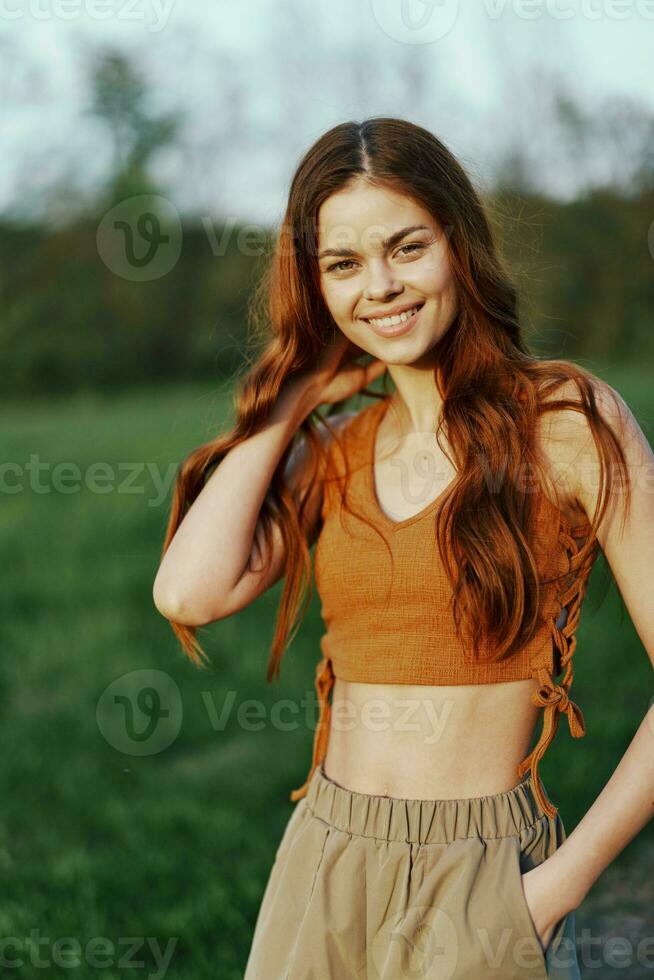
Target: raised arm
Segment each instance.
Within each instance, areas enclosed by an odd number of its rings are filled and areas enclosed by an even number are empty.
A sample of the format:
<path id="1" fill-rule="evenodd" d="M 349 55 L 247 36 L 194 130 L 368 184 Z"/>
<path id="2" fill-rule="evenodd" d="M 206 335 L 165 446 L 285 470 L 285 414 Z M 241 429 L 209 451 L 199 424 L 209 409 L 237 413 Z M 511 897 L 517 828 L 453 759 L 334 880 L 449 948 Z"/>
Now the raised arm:
<path id="1" fill-rule="evenodd" d="M 283 542 L 278 526 L 273 526 L 272 561 L 268 561 L 259 521 L 260 510 L 279 460 L 302 422 L 313 407 L 301 391 L 294 387 L 286 389 L 272 411 L 265 427 L 227 452 L 186 514 L 164 556 L 153 585 L 153 596 L 156 607 L 166 618 L 191 626 L 204 625 L 225 617 L 245 607 L 278 581 L 282 573 L 284 558 Z M 295 494 L 304 486 L 312 455 L 306 438 L 303 434 L 290 454 L 284 475 Z M 322 481 L 316 480 L 305 506 L 305 532 L 310 544 L 317 534 L 322 498 Z M 334 420 L 339 424 L 341 415 Z"/>
<path id="2" fill-rule="evenodd" d="M 272 557 L 266 554 L 259 513 L 281 458 L 305 417 L 319 404 L 345 400 L 371 381 L 385 366 L 380 362 L 342 366 L 343 359 L 357 355 L 344 340 L 329 350 L 309 381 L 297 379 L 287 383 L 262 429 L 233 447 L 225 454 L 182 520 L 163 557 L 153 587 L 153 599 L 158 610 L 171 621 L 194 627 L 206 625 L 243 609 L 280 579 L 285 557 L 281 530 L 273 523 Z M 312 448 L 303 433 L 289 456 L 285 470 L 286 481 L 297 499 L 305 494 L 314 465 Z M 303 512 L 303 530 L 310 545 L 315 540 L 319 527 L 323 481 L 314 479 Z M 329 425 L 336 430 L 353 413 L 349 412 L 329 417 Z M 318 426 L 323 444 L 332 436 L 325 425 Z"/>

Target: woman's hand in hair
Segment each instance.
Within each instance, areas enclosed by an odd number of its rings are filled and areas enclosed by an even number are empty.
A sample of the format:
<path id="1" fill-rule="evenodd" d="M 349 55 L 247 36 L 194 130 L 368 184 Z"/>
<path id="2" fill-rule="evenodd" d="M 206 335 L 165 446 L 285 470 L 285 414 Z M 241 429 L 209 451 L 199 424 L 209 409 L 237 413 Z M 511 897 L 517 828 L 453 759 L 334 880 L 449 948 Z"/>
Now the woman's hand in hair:
<path id="1" fill-rule="evenodd" d="M 316 404 L 341 402 L 351 397 L 384 373 L 387 367 L 386 363 L 376 358 L 365 364 L 357 363 L 360 358 L 368 356 L 366 352 L 351 341 L 342 331 L 338 330 L 335 342 L 325 346 L 322 350 L 315 368 L 310 373 L 308 382 L 314 393 L 314 400 Z"/>

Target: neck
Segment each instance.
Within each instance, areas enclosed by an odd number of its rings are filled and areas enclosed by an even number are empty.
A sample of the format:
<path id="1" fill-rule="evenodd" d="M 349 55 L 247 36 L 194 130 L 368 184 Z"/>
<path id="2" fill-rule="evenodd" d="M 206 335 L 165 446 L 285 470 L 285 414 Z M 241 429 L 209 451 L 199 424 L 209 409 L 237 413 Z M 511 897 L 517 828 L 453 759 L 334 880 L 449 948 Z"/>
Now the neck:
<path id="1" fill-rule="evenodd" d="M 394 409 L 403 433 L 412 432 L 435 432 L 442 410 L 442 398 L 435 383 L 433 367 L 428 370 L 414 370 L 405 367 L 391 366 L 389 370 L 397 389 L 391 397 L 390 406 Z"/>

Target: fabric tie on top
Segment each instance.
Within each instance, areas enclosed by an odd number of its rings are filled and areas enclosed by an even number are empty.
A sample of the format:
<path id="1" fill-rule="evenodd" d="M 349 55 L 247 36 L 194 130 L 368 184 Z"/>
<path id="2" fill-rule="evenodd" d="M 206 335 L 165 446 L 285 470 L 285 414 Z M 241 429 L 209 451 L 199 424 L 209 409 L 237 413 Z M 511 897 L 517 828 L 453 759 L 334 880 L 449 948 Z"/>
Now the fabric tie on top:
<path id="1" fill-rule="evenodd" d="M 307 778 L 304 784 L 290 793 L 290 799 L 295 802 L 306 795 L 313 773 L 325 756 L 328 740 L 331 715 L 331 705 L 329 698 L 335 679 L 330 658 L 324 657 L 317 663 L 315 678 L 315 686 L 319 707 L 319 716 L 314 736 L 312 764 Z"/>
<path id="2" fill-rule="evenodd" d="M 582 712 L 578 705 L 569 698 L 568 691 L 569 682 L 564 681 L 560 685 L 553 682 L 550 674 L 543 668 L 539 672 L 540 685 L 532 699 L 534 704 L 545 709 L 540 739 L 531 753 L 518 767 L 518 776 L 522 778 L 528 770 L 531 770 L 535 795 L 544 812 L 549 816 L 554 817 L 558 809 L 552 805 L 545 795 L 538 770 L 539 764 L 556 733 L 561 714 L 567 715 L 570 732 L 573 738 L 583 737 L 586 733 L 585 723 Z"/>
<path id="3" fill-rule="evenodd" d="M 573 738 L 580 738 L 587 734 L 582 710 L 568 695 L 574 677 L 572 659 L 577 643 L 576 632 L 583 599 L 597 549 L 596 545 L 583 556 L 574 536 L 562 530 L 558 539 L 569 555 L 570 566 L 575 574 L 567 590 L 558 592 L 558 602 L 561 607 L 569 610 L 563 627 L 553 616 L 549 621 L 554 644 L 559 654 L 561 667 L 565 672 L 560 684 L 555 684 L 551 672 L 544 668 L 539 668 L 535 673 L 540 683 L 532 698 L 534 704 L 545 709 L 541 736 L 533 751 L 518 766 L 518 776 L 522 777 L 530 768 L 534 781 L 535 793 L 545 812 L 553 818 L 558 810 L 546 799 L 538 772 L 538 766 L 545 752 L 555 736 L 562 712 L 567 715 L 570 733 Z"/>

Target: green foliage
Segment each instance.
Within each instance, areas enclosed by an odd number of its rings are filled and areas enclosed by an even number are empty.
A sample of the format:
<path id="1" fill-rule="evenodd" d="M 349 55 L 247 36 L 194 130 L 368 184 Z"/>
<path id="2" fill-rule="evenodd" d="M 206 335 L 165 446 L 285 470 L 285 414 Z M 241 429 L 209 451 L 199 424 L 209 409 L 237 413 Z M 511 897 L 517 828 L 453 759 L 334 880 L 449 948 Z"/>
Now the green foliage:
<path id="1" fill-rule="evenodd" d="M 99 204 L 107 208 L 112 204 L 136 194 L 153 192 L 157 189 L 149 177 L 148 168 L 157 151 L 174 142 L 181 122 L 181 116 L 173 113 L 154 113 L 148 104 L 150 95 L 145 81 L 134 62 L 119 52 L 108 49 L 97 57 L 94 67 L 89 114 L 101 121 L 110 132 L 114 151 L 113 165 L 108 184 L 101 192 Z"/>
<path id="2" fill-rule="evenodd" d="M 651 328 L 654 305 L 654 238 L 650 231 L 651 216 L 654 212 L 654 185 L 628 197 L 607 187 L 570 202 L 559 202 L 537 196 L 505 192 L 492 202 L 499 212 L 497 222 L 504 255 L 519 288 L 523 321 L 533 347 L 541 354 L 576 359 L 598 359 L 614 365 L 654 361 L 654 335 Z"/>
<path id="3" fill-rule="evenodd" d="M 181 251 L 174 270 L 151 281 L 135 282 L 114 273 L 100 258 L 96 241 L 97 226 L 87 223 L 46 233 L 41 229 L 0 228 L 1 284 L 3 316 L 0 320 L 0 365 L 5 399 L 75 391 L 110 390 L 166 380 L 224 378 L 234 373 L 245 338 L 246 301 L 253 285 L 253 259 L 241 255 L 235 234 L 225 234 L 224 254 L 216 257 L 202 228 L 184 228 Z"/>
<path id="4" fill-rule="evenodd" d="M 98 230 L 106 211 L 96 218 L 55 230 L 0 224 L 1 279 L 0 358 L 4 398 L 98 389 L 103 391 L 174 380 L 228 379 L 244 360 L 248 305 L 257 276 L 261 274 L 269 232 L 262 229 L 253 248 L 239 226 L 181 223 L 179 256 L 170 270 L 147 281 L 131 281 L 120 264 L 111 269 L 98 249 Z M 654 189 L 627 198 L 607 190 L 567 204 L 505 192 L 490 204 L 503 215 L 496 221 L 502 250 L 520 291 L 523 325 L 536 352 L 583 360 L 596 358 L 618 366 L 654 359 L 654 332 L 651 327 L 654 298 L 653 256 L 648 245 L 648 218 L 654 211 Z M 121 189 L 140 194 L 156 190 L 128 169 Z M 116 178 L 104 201 L 109 207 L 123 178 Z M 139 196 L 135 196 L 133 223 L 138 221 Z"/>

